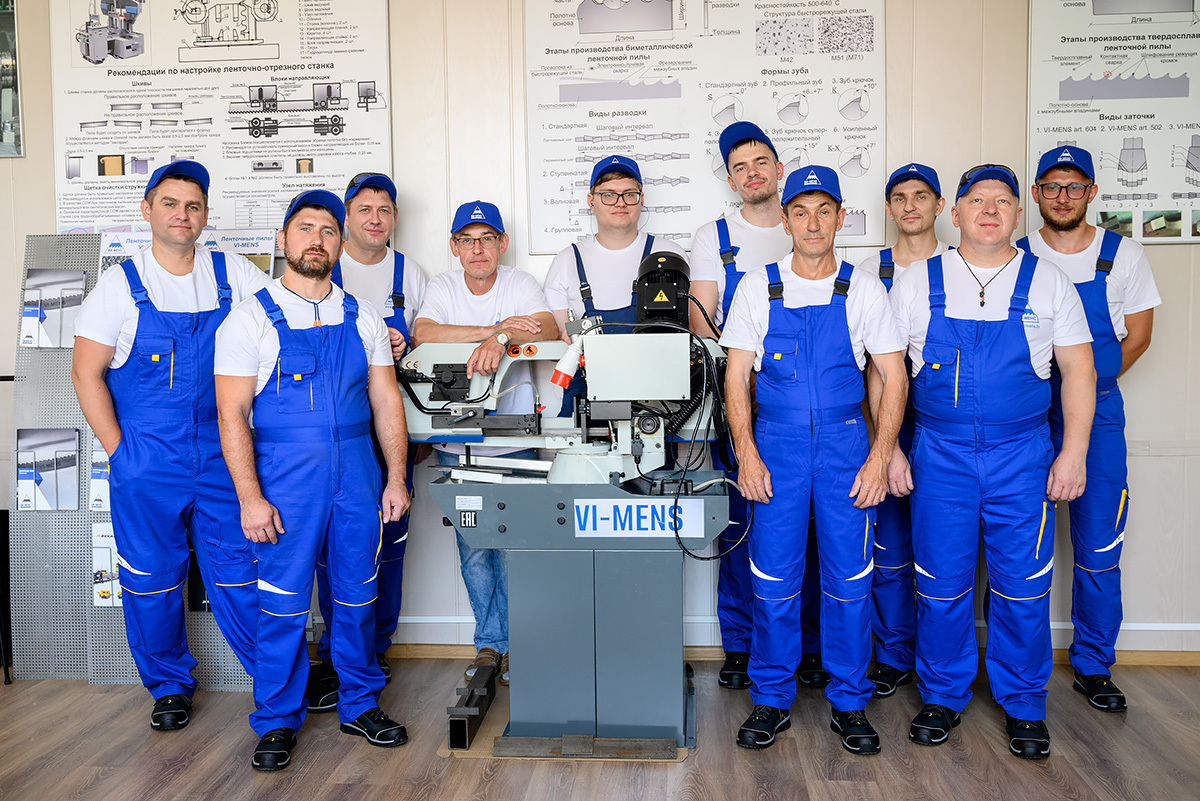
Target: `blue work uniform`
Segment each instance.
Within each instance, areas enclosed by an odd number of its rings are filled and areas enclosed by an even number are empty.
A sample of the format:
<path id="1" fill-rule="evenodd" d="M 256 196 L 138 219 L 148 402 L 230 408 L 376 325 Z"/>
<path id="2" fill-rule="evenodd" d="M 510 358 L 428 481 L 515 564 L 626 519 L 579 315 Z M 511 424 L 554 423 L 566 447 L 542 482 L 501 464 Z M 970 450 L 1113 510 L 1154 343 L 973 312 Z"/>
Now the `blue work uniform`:
<path id="1" fill-rule="evenodd" d="M 305 632 L 317 559 L 328 565 L 332 599 L 330 620 L 332 662 L 339 676 L 338 715 L 347 724 L 375 706 L 385 681 L 373 648 L 377 565 L 382 544 L 381 475 L 372 447 L 368 384 L 369 366 L 357 326 L 358 304 L 351 294 L 343 295 L 344 323 L 293 330 L 266 288 L 254 294 L 277 332 L 280 348 L 275 371 L 253 402 L 255 463 L 263 496 L 278 509 L 284 530 L 276 543 L 255 543 L 259 564 L 258 655 L 254 686 L 255 711 L 250 715 L 251 726 L 259 736 L 279 727 L 299 729 L 306 714 L 305 690 L 309 668 Z"/>
<path id="2" fill-rule="evenodd" d="M 855 509 L 849 491 L 868 454 L 867 432 L 861 409 L 865 388 L 849 334 L 846 307 L 853 265 L 841 263 L 829 304 L 785 308 L 779 264 L 766 265 L 770 311 L 756 390 L 758 414 L 755 424 L 755 444 L 772 479 L 773 497 L 768 504 L 755 504 L 749 544 L 755 597 L 753 642 L 749 665 L 753 703 L 789 709 L 797 691 L 794 674 L 801 661 L 800 610 L 810 507 L 815 514 L 818 547 L 820 555 L 822 665 L 832 678 L 825 696 L 836 710 L 864 710 L 875 686 L 865 678 L 871 655 L 870 610 L 874 509 Z"/>
<path id="3" fill-rule="evenodd" d="M 130 650 L 142 682 L 156 699 L 173 694 L 193 695 L 197 685 L 191 671 L 198 665 L 188 649 L 184 617 L 183 587 L 188 571 L 188 539 L 190 535 L 214 618 L 241 663 L 252 676 L 255 664 L 256 568 L 252 548 L 240 529 L 240 507 L 221 452 L 213 375 L 215 332 L 231 309 L 232 295 L 223 252 L 211 252 L 218 293 L 218 308 L 201 312 L 162 312 L 155 307 L 131 259 L 120 263 L 138 311 L 137 329 L 129 357 L 121 367 L 108 370 L 105 378 L 122 436 L 110 460 L 111 516 L 119 556 L 124 615 Z"/>
<path id="4" fill-rule="evenodd" d="M 399 521 L 389 521 L 384 524 L 383 543 L 377 580 L 378 596 L 375 605 L 374 649 L 376 654 L 385 654 L 392 643 L 392 637 L 397 627 L 401 606 L 404 557 L 408 538 L 410 517 L 407 512 Z M 384 318 L 385 325 L 399 331 L 407 344 L 409 335 L 404 314 L 405 303 L 403 290 L 404 272 L 404 255 L 393 250 L 392 315 Z M 327 568 L 322 559 L 318 564 L 316 574 L 319 607 L 326 625 L 317 646 L 317 656 L 323 659 L 329 657 L 329 622 L 332 611 Z M 410 501 L 413 495 L 413 450 L 410 446 L 406 463 L 405 482 Z M 382 472 L 382 480 L 386 485 L 387 477 L 386 464 L 381 447 L 373 434 L 374 451 Z M 333 265 L 331 276 L 333 283 L 344 289 L 340 260 Z"/>
<path id="5" fill-rule="evenodd" d="M 1119 565 L 1129 507 L 1124 407 L 1117 381 L 1123 363 L 1121 344 L 1114 330 L 1108 304 L 1107 283 L 1122 237 L 1113 231 L 1104 230 L 1093 280 L 1074 284 L 1082 300 L 1093 341 L 1092 348 L 1097 378 L 1096 406 L 1086 461 L 1087 483 L 1083 494 L 1068 504 L 1074 559 L 1072 598 L 1073 641 L 1069 651 L 1070 663 L 1080 675 L 1109 675 L 1115 660 L 1115 646 L 1123 615 Z M 1059 374 L 1055 368 L 1051 377 L 1050 428 L 1056 454 L 1062 450 L 1063 422 Z M 1030 248 L 1027 238 L 1016 244 L 1029 252 Z"/>
<path id="6" fill-rule="evenodd" d="M 946 317 L 946 298 L 941 255 L 928 260 L 930 320 L 922 355 L 924 364 L 912 383 L 917 425 L 910 454 L 915 486 L 911 498 L 917 598 L 916 670 L 923 702 L 961 711 L 967 705 L 978 662 L 973 593 L 981 526 L 990 586 L 986 662 L 992 696 L 1014 719 L 1045 720 L 1046 685 L 1051 669 L 1049 606 L 1054 546 L 1054 505 L 1044 494 L 1053 455 L 1047 420 L 1051 382 L 1037 376 L 1022 321 L 1038 259 L 1028 252 L 1023 257 L 1005 321 L 979 321 Z"/>

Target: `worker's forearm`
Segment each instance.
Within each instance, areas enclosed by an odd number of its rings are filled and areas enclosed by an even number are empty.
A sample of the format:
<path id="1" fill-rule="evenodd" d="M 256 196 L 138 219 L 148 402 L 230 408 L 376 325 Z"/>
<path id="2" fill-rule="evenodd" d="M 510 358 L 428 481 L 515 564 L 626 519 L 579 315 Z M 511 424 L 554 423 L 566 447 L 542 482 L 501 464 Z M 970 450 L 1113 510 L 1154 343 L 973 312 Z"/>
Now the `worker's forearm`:
<path id="1" fill-rule="evenodd" d="M 219 408 L 218 417 L 222 452 L 239 500 L 243 504 L 263 497 L 256 470 L 253 437 L 247 417 L 237 412 L 228 412 Z"/>
<path id="2" fill-rule="evenodd" d="M 1064 423 L 1062 452 L 1082 457 L 1087 452 L 1095 409 L 1095 370 L 1088 364 L 1075 367 L 1069 372 L 1064 371 L 1061 386 L 1061 398 Z"/>
<path id="3" fill-rule="evenodd" d="M 91 375 L 82 375 L 73 369 L 72 377 L 80 407 L 87 422 L 107 453 L 111 454 L 117 446 L 122 436 L 121 430 L 115 414 L 115 409 L 110 391 L 102 378 Z"/>

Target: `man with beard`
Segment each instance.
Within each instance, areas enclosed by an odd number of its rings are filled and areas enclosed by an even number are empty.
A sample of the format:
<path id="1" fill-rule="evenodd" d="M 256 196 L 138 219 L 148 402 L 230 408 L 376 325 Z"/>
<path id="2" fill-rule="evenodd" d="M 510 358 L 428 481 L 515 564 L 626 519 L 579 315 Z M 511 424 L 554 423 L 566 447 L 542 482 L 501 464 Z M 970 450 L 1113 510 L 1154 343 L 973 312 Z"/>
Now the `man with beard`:
<path id="1" fill-rule="evenodd" d="M 911 517 L 907 495 L 912 489 L 909 474 L 901 468 L 889 483 L 890 493 L 877 508 L 876 551 L 872 593 L 875 666 L 868 677 L 875 683 L 875 698 L 894 696 L 898 687 L 912 682 L 914 662 L 915 618 Z M 877 275 L 889 292 L 896 278 L 912 264 L 946 252 L 950 248 L 936 238 L 935 223 L 945 204 L 940 192 L 940 182 L 935 169 L 919 163 L 911 163 L 894 170 L 885 187 L 885 211 L 898 229 L 897 244 L 865 259 L 858 267 Z M 914 421 L 910 396 L 897 445 L 906 454 L 911 446 Z M 868 395 L 876 396 L 880 390 L 875 372 L 868 369 Z M 895 459 L 896 466 L 903 467 L 903 460 Z"/>
<path id="2" fill-rule="evenodd" d="M 1122 712 L 1127 708 L 1125 696 L 1110 679 L 1122 614 L 1119 564 L 1129 506 L 1123 400 L 1116 380 L 1143 354 L 1150 344 L 1154 307 L 1161 304 L 1145 249 L 1137 242 L 1087 223 L 1087 208 L 1098 192 L 1091 153 L 1075 146 L 1059 146 L 1042 155 L 1032 193 L 1044 221 L 1043 227 L 1016 245 L 1054 263 L 1073 281 L 1086 310 L 1097 374 L 1096 409 L 1087 456 L 1087 484 L 1083 494 L 1068 504 L 1074 561 L 1072 600 L 1073 641 L 1068 654 L 1075 673 L 1073 689 L 1086 696 L 1091 707 L 1108 712 Z M 1057 373 L 1052 373 L 1051 434 L 1057 451 L 1062 449 L 1063 413 Z"/>
<path id="3" fill-rule="evenodd" d="M 378 312 L 332 284 L 329 273 L 342 251 L 343 202 L 329 191 L 315 190 L 299 194 L 290 204 L 277 240 L 287 262 L 284 275 L 235 309 L 217 332 L 215 374 L 222 447 L 241 506 L 241 525 L 258 558 L 258 647 L 251 726 L 260 737 L 251 762 L 255 770 L 272 771 L 287 768 L 306 711 L 305 688 L 309 670 L 305 635 L 317 559 L 327 564 L 332 594 L 331 659 L 340 679 L 337 705 L 342 730 L 383 748 L 405 744 L 406 729 L 389 718 L 377 705 L 385 680 L 375 658 L 373 606 L 383 525 L 403 517 L 410 503 L 405 484 L 406 427 L 386 328 Z M 383 485 L 370 434 L 372 423 L 386 462 L 388 481 Z"/>
<path id="4" fill-rule="evenodd" d="M 256 600 L 254 554 L 237 526 L 237 500 L 221 455 L 212 369 L 215 332 L 232 307 L 268 284 L 269 279 L 245 258 L 196 245 L 208 218 L 209 173 L 194 161 L 176 161 L 158 168 L 149 179 L 141 209 L 151 228 L 152 244 L 102 275 L 82 307 L 76 323 L 72 376 L 82 412 L 110 459 L 111 516 L 119 554 L 126 633 L 139 677 L 155 699 L 150 726 L 156 731 L 178 730 L 188 725 L 196 683 L 184 625 L 183 585 L 188 571 L 188 541 L 193 545 L 214 619 L 248 673 L 254 675 Z"/>

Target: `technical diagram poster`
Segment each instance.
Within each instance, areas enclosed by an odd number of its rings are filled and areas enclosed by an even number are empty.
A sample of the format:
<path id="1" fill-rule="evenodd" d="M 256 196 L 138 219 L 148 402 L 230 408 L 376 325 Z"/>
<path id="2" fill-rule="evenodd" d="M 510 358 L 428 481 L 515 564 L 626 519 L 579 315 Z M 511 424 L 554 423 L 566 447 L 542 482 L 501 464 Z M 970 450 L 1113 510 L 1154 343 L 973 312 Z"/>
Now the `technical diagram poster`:
<path id="1" fill-rule="evenodd" d="M 1200 85 L 1200 2 L 1190 0 L 1032 0 L 1030 13 L 1029 174 L 1032 178 L 1039 155 L 1063 143 L 1075 143 L 1091 151 L 1096 161 L 1099 195 L 1090 208 L 1093 223 L 1150 244 L 1200 240 Z"/>
<path id="2" fill-rule="evenodd" d="M 77 510 L 79 506 L 79 434 L 77 429 L 16 429 L 16 448 L 18 460 L 18 510 L 23 511 L 44 511 Z"/>
<path id="3" fill-rule="evenodd" d="M 51 348 L 72 347 L 75 321 L 81 308 L 84 296 L 85 274 L 84 270 L 71 270 L 40 268 L 30 268 L 27 272 L 22 316 L 21 347 Z"/>
<path id="4" fill-rule="evenodd" d="M 885 224 L 879 200 L 886 180 L 883 0 L 526 0 L 526 83 L 532 251 L 552 254 L 595 230 L 585 198 L 591 165 L 604 154 L 617 153 L 636 158 L 645 177 L 643 228 L 688 247 L 693 231 L 737 204 L 716 144 L 720 130 L 736 120 L 754 121 L 770 135 L 788 172 L 810 162 L 837 168 L 848 212 L 839 245 L 881 245 Z"/>
<path id="5" fill-rule="evenodd" d="M 391 151 L 386 0 L 124 0 L 111 3 L 88 0 L 58 0 L 50 4 L 57 219 L 60 231 L 129 230 L 129 224 L 144 226 L 139 206 L 150 173 L 174 159 L 196 159 L 212 173 L 209 225 L 227 229 L 279 227 L 288 201 L 298 192 L 313 188 L 342 188 L 351 176 L 363 170 L 389 171 Z"/>

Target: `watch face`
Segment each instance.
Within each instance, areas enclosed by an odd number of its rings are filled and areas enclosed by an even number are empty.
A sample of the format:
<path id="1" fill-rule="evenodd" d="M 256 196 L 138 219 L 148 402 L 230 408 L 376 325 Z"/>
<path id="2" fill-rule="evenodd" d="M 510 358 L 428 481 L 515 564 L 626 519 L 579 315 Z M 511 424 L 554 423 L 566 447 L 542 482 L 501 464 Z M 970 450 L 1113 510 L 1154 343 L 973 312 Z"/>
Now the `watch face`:
<path id="1" fill-rule="evenodd" d="M 495 335 L 495 337 L 499 343 L 503 346 L 507 346 L 509 342 L 509 337 L 506 333 L 500 332 Z"/>

